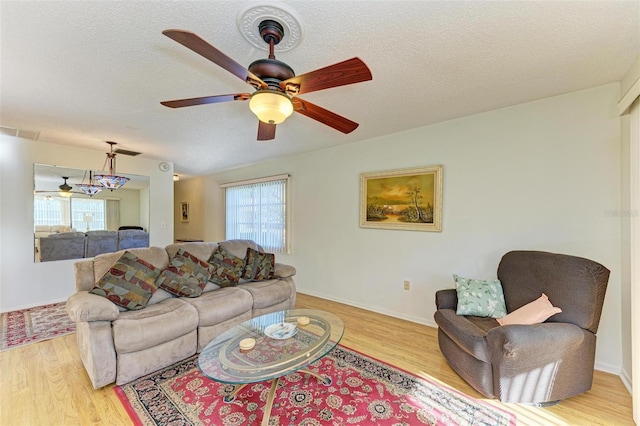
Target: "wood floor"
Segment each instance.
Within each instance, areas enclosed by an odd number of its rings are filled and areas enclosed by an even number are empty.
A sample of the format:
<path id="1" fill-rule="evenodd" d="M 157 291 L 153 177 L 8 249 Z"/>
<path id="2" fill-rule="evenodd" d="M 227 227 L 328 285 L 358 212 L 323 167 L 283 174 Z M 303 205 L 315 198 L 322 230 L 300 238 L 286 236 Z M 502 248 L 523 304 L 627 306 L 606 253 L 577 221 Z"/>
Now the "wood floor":
<path id="1" fill-rule="evenodd" d="M 47 341 L 16 348 L 0 353 L 0 426 L 89 425 L 130 425 L 131 421 L 116 396 L 112 385 L 94 391 L 87 377 L 79 357 L 75 338 L 73 334 Z M 438 350 L 436 329 L 299 293 L 297 307 L 322 309 L 337 314 L 345 322 L 345 333 L 341 344 L 389 363 L 418 375 L 429 376 L 473 397 L 483 398 L 452 371 Z M 516 413 L 518 425 L 633 425 L 631 397 L 618 376 L 596 371 L 592 390 L 584 394 L 564 401 L 554 407 L 542 408 L 500 403 L 492 400 L 484 400 Z"/>

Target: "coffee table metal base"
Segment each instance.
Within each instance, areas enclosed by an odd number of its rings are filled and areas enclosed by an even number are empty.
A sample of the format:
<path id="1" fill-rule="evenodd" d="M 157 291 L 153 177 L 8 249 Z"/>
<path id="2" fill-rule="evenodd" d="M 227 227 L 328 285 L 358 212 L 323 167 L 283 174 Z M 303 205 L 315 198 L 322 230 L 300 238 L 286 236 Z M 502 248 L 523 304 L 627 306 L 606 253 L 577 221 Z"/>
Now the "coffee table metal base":
<path id="1" fill-rule="evenodd" d="M 275 379 L 271 380 L 271 387 L 268 393 L 266 402 L 264 415 L 260 426 L 268 426 L 271 412 L 272 409 L 276 391 L 279 383 L 280 377 Z M 325 386 L 330 386 L 333 380 L 329 377 L 324 377 L 308 369 L 300 369 L 299 372 L 308 374 L 318 379 L 319 382 Z M 249 384 L 243 384 L 222 399 L 225 403 L 229 403 L 235 400 L 236 396 L 242 389 Z"/>

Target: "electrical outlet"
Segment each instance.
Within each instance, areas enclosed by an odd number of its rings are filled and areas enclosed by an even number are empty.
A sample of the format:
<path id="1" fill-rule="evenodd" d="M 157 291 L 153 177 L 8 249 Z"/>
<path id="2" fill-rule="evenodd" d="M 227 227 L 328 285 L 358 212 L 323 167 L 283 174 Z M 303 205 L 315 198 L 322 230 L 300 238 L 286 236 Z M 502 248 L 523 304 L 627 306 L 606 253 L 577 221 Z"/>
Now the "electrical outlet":
<path id="1" fill-rule="evenodd" d="M 410 281 L 408 280 L 404 280 L 404 290 L 410 290 Z"/>

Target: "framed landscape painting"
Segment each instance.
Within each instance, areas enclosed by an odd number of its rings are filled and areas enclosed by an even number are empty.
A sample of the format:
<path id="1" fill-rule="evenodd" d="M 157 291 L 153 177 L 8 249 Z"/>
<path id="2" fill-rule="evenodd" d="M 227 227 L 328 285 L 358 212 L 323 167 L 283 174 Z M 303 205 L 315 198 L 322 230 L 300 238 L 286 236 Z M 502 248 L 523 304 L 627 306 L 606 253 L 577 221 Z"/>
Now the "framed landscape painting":
<path id="1" fill-rule="evenodd" d="M 361 174 L 360 226 L 366 228 L 373 228 L 407 230 L 440 232 L 442 221 L 442 177 L 443 169 L 441 165 L 425 167 L 366 173 Z"/>

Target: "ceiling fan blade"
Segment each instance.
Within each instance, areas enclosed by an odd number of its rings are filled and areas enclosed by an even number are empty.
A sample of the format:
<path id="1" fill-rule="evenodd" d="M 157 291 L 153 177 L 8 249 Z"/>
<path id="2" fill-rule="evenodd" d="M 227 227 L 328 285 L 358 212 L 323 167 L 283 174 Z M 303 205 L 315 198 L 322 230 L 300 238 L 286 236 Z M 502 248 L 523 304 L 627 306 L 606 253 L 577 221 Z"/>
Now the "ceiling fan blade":
<path id="1" fill-rule="evenodd" d="M 372 75 L 369 69 L 363 61 L 358 58 L 354 58 L 282 81 L 279 85 L 292 96 L 320 90 L 372 80 Z"/>
<path id="2" fill-rule="evenodd" d="M 270 124 L 259 121 L 258 133 L 257 140 L 262 141 L 267 140 L 271 140 L 275 139 L 276 128 L 276 124 Z"/>
<path id="3" fill-rule="evenodd" d="M 83 192 L 79 191 L 75 191 L 69 190 L 71 191 L 52 190 L 34 190 L 34 193 L 58 193 L 62 192 L 76 194 L 83 194 Z"/>
<path id="4" fill-rule="evenodd" d="M 299 98 L 293 98 L 292 100 L 294 107 L 294 111 L 320 122 L 337 130 L 346 134 L 355 130 L 359 125 L 359 124 L 323 108 Z"/>
<path id="5" fill-rule="evenodd" d="M 191 106 L 208 104 L 217 103 L 240 100 L 241 101 L 247 100 L 252 96 L 247 93 L 242 93 L 240 94 L 236 94 L 220 95 L 203 97 L 183 99 L 178 100 L 166 101 L 161 102 L 162 105 L 172 108 L 178 108 Z"/>
<path id="6" fill-rule="evenodd" d="M 267 84 L 240 64 L 214 47 L 194 33 L 182 30 L 172 29 L 161 32 L 166 36 L 181 44 L 213 62 L 248 83 L 257 88 L 267 88 Z"/>

